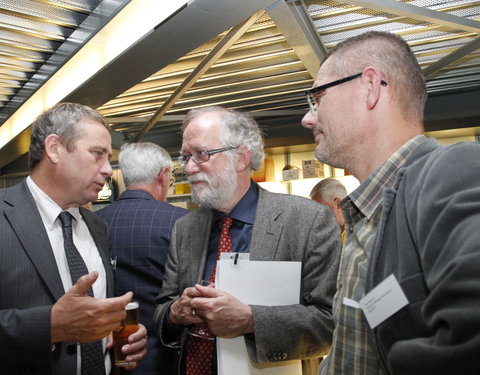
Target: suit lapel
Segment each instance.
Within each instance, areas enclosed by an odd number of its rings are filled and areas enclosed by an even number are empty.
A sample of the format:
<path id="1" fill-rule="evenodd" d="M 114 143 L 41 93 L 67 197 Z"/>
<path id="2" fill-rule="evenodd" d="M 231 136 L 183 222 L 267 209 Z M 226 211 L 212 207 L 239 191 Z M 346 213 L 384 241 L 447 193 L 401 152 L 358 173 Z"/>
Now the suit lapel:
<path id="1" fill-rule="evenodd" d="M 9 194 L 5 199 L 12 206 L 11 210 L 5 211 L 6 217 L 12 227 L 24 249 L 55 300 L 57 300 L 65 293 L 61 279 L 50 242 L 35 202 L 28 189 L 25 181 L 21 184 L 17 185 L 17 189 L 12 189 Z"/>
<path id="2" fill-rule="evenodd" d="M 283 228 L 283 224 L 279 220 L 282 212 L 274 206 L 272 201 L 269 197 L 270 193 L 259 187 L 259 197 L 254 225 L 252 235 L 250 247 L 250 260 L 259 260 L 270 261 L 274 260 L 277 252 L 279 241 Z"/>
<path id="3" fill-rule="evenodd" d="M 202 208 L 199 208 L 194 214 L 192 222 L 194 229 L 190 230 L 187 235 L 187 240 L 186 244 L 189 249 L 184 269 L 186 273 L 186 279 L 190 284 L 187 286 L 191 286 L 203 278 L 206 262 L 209 240 L 211 231 L 212 219 L 213 215 L 211 210 Z M 198 267 L 187 267 L 189 263 L 198 265 Z"/>

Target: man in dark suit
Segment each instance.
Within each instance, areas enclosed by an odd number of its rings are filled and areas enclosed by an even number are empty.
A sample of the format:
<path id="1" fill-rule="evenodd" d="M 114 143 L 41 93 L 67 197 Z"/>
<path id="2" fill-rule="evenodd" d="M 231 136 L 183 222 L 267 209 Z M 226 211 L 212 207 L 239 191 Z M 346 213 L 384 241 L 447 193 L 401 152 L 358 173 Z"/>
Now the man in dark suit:
<path id="1" fill-rule="evenodd" d="M 169 186 L 174 182 L 171 172 L 172 161 L 168 153 L 156 144 L 146 142 L 123 145 L 119 157 L 119 164 L 127 189 L 115 202 L 96 212 L 108 225 L 112 239 L 113 249 L 117 264 L 116 280 L 119 293 L 133 291 L 135 299 L 140 302 L 140 320 L 149 330 L 148 355 L 132 373 L 144 375 L 175 374 L 178 362 L 177 350 L 163 347 L 153 332 L 152 320 L 155 307 L 154 301 L 160 292 L 170 241 L 171 230 L 176 220 L 189 211 L 166 203 Z"/>
<path id="2" fill-rule="evenodd" d="M 124 308 L 132 298 L 132 292 L 114 298 L 113 271 L 111 267 L 106 225 L 92 213 L 80 206 L 96 198 L 105 181 L 113 173 L 109 161 L 112 150 L 108 122 L 98 113 L 86 106 L 62 102 L 39 116 L 32 127 L 29 161 L 32 170 L 31 175 L 18 185 L 0 191 L 0 360 L 4 374 L 29 374 L 94 375 L 109 374 L 112 367 L 109 349 L 112 344 L 109 339 L 111 331 L 119 327 L 125 316 Z M 123 352 L 128 354 L 127 360 L 140 361 L 146 353 L 146 329 L 142 324 L 138 331 L 129 337 L 129 345 L 124 346 Z M 71 222 L 70 242 L 64 231 L 64 224 L 59 214 L 66 215 Z M 76 252 L 75 259 L 83 265 L 71 268 L 70 255 L 73 248 Z M 74 277 L 79 267 L 83 267 L 84 276 Z M 99 350 L 93 355 L 85 348 L 94 346 Z"/>
<path id="3" fill-rule="evenodd" d="M 206 349 L 196 336 L 186 334 L 192 324 L 206 324 L 212 336 L 228 338 L 243 336 L 251 362 L 270 366 L 286 360 L 303 360 L 303 375 L 316 375 L 320 357 L 328 351 L 332 338 L 331 304 L 334 293 L 340 246 L 339 228 L 330 210 L 302 197 L 270 193 L 250 180 L 251 171 L 260 168 L 263 158 L 263 140 L 256 122 L 247 115 L 219 107 L 207 107 L 191 111 L 185 118 L 180 162 L 184 164 L 192 189 L 193 199 L 202 206 L 179 220 L 175 225 L 162 289 L 155 314 L 155 327 L 164 345 L 182 348 L 181 374 L 217 374 L 214 354 L 200 365 Z M 217 251 L 228 236 L 229 231 L 233 252 L 250 252 L 250 260 L 302 262 L 300 303 L 286 306 L 251 306 L 245 304 L 226 292 L 215 288 L 194 285 L 200 280 L 208 280 L 212 274 L 217 258 Z M 224 223 L 231 223 L 230 229 L 224 229 Z"/>

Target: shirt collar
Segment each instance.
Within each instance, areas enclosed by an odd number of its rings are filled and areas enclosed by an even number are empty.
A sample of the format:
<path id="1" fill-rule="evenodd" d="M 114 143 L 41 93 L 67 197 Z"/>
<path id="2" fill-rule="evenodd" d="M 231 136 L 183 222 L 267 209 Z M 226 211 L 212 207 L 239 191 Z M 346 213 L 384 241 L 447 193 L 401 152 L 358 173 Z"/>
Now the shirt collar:
<path id="1" fill-rule="evenodd" d="M 255 219 L 257 204 L 258 204 L 259 188 L 257 183 L 251 181 L 251 185 L 246 193 L 228 215 L 237 221 L 240 221 L 249 224 L 253 225 Z M 226 214 L 216 210 L 213 210 L 214 214 L 214 222 L 218 220 Z"/>
<path id="2" fill-rule="evenodd" d="M 29 175 L 26 180 L 29 189 L 35 201 L 43 221 L 46 226 L 51 231 L 59 214 L 63 211 L 61 207 L 42 190 L 33 180 Z M 70 212 L 77 222 L 81 219 L 81 216 L 78 207 L 72 207 L 66 210 L 66 211 Z"/>
<path id="3" fill-rule="evenodd" d="M 405 163 L 409 155 L 415 150 L 417 146 L 424 142 L 427 138 L 423 135 L 419 135 L 412 138 L 401 147 L 385 162 L 370 175 L 366 180 L 362 182 L 358 188 L 349 195 L 349 198 L 356 207 L 369 219 L 370 219 L 382 201 L 382 193 L 384 188 L 393 186 L 399 170 Z"/>

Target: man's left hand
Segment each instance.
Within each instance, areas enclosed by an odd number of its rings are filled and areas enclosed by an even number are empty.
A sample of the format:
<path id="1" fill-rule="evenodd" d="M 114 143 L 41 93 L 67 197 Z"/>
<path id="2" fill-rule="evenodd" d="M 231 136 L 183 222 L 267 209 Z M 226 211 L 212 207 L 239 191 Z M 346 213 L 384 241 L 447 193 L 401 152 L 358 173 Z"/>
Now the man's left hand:
<path id="1" fill-rule="evenodd" d="M 122 347 L 122 353 L 127 355 L 126 361 L 131 362 L 136 362 L 136 365 L 132 366 L 124 367 L 127 371 L 138 366 L 147 353 L 147 330 L 143 324 L 139 324 L 139 329 L 128 337 L 128 343 Z"/>
<path id="2" fill-rule="evenodd" d="M 202 296 L 193 298 L 190 305 L 196 310 L 197 315 L 201 317 L 207 324 L 212 333 L 218 337 L 229 338 L 237 337 L 249 333 L 253 333 L 253 320 L 251 308 L 226 292 L 215 288 L 196 285 L 196 287 Z"/>

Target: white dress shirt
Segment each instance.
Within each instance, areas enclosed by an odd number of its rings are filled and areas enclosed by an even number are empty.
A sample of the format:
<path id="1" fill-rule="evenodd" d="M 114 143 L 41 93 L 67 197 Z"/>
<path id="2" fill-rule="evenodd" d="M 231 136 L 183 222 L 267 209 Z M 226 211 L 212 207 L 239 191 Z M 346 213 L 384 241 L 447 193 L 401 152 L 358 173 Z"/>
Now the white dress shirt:
<path id="1" fill-rule="evenodd" d="M 26 180 L 28 188 L 32 194 L 35 201 L 47 233 L 54 255 L 64 289 L 67 291 L 72 287 L 72 282 L 69 268 L 64 248 L 62 226 L 58 216 L 63 209 L 37 186 L 29 175 Z M 87 226 L 81 215 L 78 207 L 72 207 L 67 210 L 73 217 L 72 225 L 73 241 L 85 263 L 89 272 L 97 271 L 99 275 L 97 280 L 92 286 L 94 297 L 99 298 L 106 298 L 106 272 L 99 252 Z M 105 360 L 106 374 L 110 374 L 111 364 L 108 352 L 106 352 Z M 80 345 L 77 348 L 77 375 L 81 375 L 80 368 L 81 364 L 80 355 Z M 105 353 L 107 340 L 105 337 L 102 341 L 104 351 Z"/>

